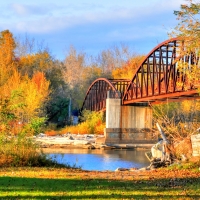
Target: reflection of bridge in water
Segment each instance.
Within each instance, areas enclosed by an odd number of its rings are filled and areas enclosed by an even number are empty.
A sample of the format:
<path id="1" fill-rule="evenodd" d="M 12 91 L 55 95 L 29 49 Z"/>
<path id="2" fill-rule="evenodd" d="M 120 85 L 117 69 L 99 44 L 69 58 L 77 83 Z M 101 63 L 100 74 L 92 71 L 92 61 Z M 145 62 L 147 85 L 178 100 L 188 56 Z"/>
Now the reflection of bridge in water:
<path id="1" fill-rule="evenodd" d="M 92 83 L 87 92 L 84 100 L 82 109 L 85 109 L 93 111 L 97 111 L 106 110 L 106 141 L 109 143 L 149 143 L 153 139 L 151 131 L 146 131 L 151 129 L 152 125 L 152 113 L 149 104 L 158 103 L 168 101 L 178 101 L 186 99 L 196 98 L 200 97 L 196 88 L 199 84 L 199 80 L 189 80 L 186 74 L 178 68 L 178 62 L 181 61 L 184 63 L 185 69 L 191 69 L 191 65 L 195 64 L 195 54 L 185 55 L 181 57 L 179 51 L 183 43 L 175 38 L 163 42 L 154 48 L 145 58 L 133 74 L 133 78 L 130 80 L 117 79 L 119 80 L 110 80 L 103 78 L 97 79 Z"/>

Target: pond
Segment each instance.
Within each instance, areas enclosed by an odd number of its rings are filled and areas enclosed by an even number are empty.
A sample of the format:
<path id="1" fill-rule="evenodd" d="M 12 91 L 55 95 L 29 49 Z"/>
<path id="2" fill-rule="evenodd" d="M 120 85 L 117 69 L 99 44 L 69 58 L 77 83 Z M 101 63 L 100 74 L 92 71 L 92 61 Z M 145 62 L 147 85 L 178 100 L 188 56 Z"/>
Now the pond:
<path id="1" fill-rule="evenodd" d="M 150 165 L 149 161 L 145 155 L 146 150 L 114 149 L 110 150 L 96 149 L 92 150 L 86 149 L 55 149 L 48 151 L 46 151 L 46 153 L 44 149 L 44 153 L 48 155 L 48 157 L 52 159 L 57 161 L 58 163 L 67 164 L 72 165 L 70 166 L 77 165 L 75 166 L 80 167 L 84 170 L 99 171 L 103 171 L 107 170 L 114 171 L 118 168 L 139 168 L 146 167 Z"/>

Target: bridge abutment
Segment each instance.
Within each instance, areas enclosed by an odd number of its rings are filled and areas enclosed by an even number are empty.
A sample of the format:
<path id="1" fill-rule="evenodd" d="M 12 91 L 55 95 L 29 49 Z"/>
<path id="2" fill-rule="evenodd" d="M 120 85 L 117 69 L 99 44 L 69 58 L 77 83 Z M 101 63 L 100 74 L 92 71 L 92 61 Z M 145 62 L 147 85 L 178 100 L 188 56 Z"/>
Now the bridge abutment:
<path id="1" fill-rule="evenodd" d="M 130 144 L 135 145 L 154 144 L 157 142 L 157 138 L 153 136 L 152 127 L 152 111 L 150 107 L 146 104 L 142 104 L 139 106 L 127 105 L 129 106 L 123 105 L 122 107 L 121 103 L 121 99 L 115 99 L 109 98 L 107 99 L 106 100 L 106 120 L 105 139 L 105 143 L 108 144 Z"/>

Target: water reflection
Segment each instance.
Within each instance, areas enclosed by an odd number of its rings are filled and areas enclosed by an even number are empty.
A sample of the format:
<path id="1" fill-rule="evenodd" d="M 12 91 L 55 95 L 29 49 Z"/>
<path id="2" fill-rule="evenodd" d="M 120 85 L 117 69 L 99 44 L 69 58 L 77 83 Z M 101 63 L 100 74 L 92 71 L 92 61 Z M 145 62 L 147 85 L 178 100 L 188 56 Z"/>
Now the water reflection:
<path id="1" fill-rule="evenodd" d="M 57 149 L 49 151 L 45 150 L 44 149 L 44 153 L 45 153 L 50 157 L 60 163 L 73 165 L 76 164 L 76 166 L 80 166 L 85 170 L 96 170 L 100 171 L 109 170 L 113 171 L 119 167 L 122 168 L 139 168 L 148 166 L 150 164 L 148 160 L 145 155 L 145 151 L 143 150 L 108 150 L 96 149 L 92 150 L 84 149 Z"/>

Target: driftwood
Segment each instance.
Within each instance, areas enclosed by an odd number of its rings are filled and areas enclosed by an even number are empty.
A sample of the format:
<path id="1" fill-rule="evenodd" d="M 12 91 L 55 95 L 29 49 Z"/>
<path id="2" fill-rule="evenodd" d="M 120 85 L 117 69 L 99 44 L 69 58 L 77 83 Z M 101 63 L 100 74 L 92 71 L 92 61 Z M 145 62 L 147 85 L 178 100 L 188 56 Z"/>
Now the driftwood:
<path id="1" fill-rule="evenodd" d="M 156 125 L 161 135 L 162 139 L 162 141 L 160 141 L 152 147 L 151 154 L 150 153 L 146 153 L 146 155 L 150 161 L 151 162 L 150 167 L 151 168 L 155 168 L 164 167 L 170 165 L 173 161 L 174 157 L 173 148 L 172 146 L 168 140 L 165 134 L 162 130 L 158 123 L 156 123 Z M 160 149 L 161 153 L 161 156 L 159 157 L 153 157 L 153 149 L 154 147 L 154 151 L 157 144 L 158 144 L 162 147 L 161 148 L 157 150 L 159 151 Z"/>
<path id="2" fill-rule="evenodd" d="M 163 140 L 164 141 L 167 143 L 169 143 L 169 142 L 166 137 L 159 124 L 157 122 L 156 125 L 160 133 Z"/>

